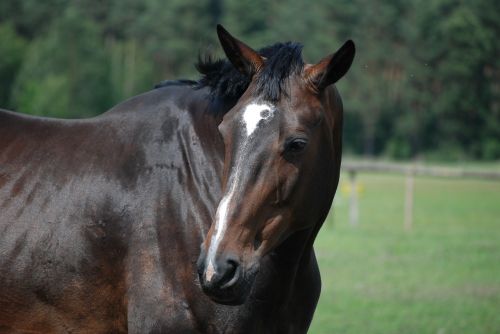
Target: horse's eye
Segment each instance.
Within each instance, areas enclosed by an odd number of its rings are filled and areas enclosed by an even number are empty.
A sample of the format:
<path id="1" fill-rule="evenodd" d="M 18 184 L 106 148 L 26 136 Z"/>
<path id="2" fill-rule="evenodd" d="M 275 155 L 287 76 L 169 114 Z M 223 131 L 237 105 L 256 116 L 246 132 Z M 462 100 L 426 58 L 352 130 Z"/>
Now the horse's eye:
<path id="1" fill-rule="evenodd" d="M 286 146 L 286 152 L 293 153 L 298 153 L 304 150 L 307 145 L 307 140 L 303 138 L 297 138 L 289 141 Z"/>

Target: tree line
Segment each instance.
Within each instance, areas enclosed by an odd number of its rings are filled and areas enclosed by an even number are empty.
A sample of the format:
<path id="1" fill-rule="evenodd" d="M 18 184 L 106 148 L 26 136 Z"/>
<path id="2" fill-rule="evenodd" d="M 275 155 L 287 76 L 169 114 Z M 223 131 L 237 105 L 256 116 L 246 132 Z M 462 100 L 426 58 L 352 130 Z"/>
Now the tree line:
<path id="1" fill-rule="evenodd" d="M 344 146 L 349 153 L 405 159 L 421 157 L 431 159 L 478 159 L 491 160 L 500 158 L 500 44 L 497 39 L 500 34 L 500 2 L 493 0 L 395 0 L 391 1 L 373 0 L 278 0 L 274 1 L 254 0 L 73 0 L 3 0 L 0 4 L 0 107 L 43 116 L 78 118 L 100 114 L 121 100 L 150 89 L 161 80 L 198 77 L 193 65 L 201 53 L 222 54 L 216 39 L 215 25 L 220 22 L 231 32 L 256 49 L 280 41 L 294 40 L 304 43 L 304 59 L 312 63 L 334 51 L 347 39 L 353 39 L 357 46 L 357 54 L 350 73 L 338 84 L 345 106 Z"/>

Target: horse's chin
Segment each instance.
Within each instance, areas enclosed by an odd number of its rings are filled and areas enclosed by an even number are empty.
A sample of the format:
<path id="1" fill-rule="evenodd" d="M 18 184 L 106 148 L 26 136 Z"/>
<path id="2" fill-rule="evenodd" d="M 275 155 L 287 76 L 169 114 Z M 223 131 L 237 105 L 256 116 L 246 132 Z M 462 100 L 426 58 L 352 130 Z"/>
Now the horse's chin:
<path id="1" fill-rule="evenodd" d="M 236 296 L 221 296 L 209 295 L 212 301 L 213 301 L 219 304 L 231 306 L 236 306 L 244 304 L 248 297 L 249 293 L 244 293 L 246 294 L 240 294 Z"/>

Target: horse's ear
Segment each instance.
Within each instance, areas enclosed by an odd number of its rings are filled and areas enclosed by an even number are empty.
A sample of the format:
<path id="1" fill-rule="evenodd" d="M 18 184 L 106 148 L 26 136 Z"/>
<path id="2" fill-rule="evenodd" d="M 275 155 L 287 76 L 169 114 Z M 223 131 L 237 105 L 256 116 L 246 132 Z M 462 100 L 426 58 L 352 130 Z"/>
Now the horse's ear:
<path id="1" fill-rule="evenodd" d="M 242 73 L 246 75 L 251 76 L 255 73 L 262 67 L 264 62 L 262 57 L 255 51 L 244 43 L 235 38 L 219 24 L 217 26 L 217 33 L 221 44 L 227 57 L 234 66 Z"/>
<path id="2" fill-rule="evenodd" d="M 352 63 L 355 53 L 355 45 L 352 40 L 348 40 L 337 52 L 324 58 L 318 63 L 307 68 L 305 73 L 306 77 L 315 87 L 319 91 L 336 82 L 347 73 Z"/>

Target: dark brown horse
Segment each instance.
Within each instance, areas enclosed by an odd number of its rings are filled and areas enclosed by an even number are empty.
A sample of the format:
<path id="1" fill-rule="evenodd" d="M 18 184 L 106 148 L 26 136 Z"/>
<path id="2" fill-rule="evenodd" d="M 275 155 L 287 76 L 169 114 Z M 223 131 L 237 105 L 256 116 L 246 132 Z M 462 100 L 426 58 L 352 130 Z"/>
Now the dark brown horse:
<path id="1" fill-rule="evenodd" d="M 334 54 L 313 65 L 303 64 L 300 45 L 292 43 L 277 44 L 256 52 L 218 26 L 219 38 L 229 61 L 202 61 L 197 65 L 203 76 L 199 81 L 166 82 L 156 89 L 122 103 L 98 117 L 82 120 L 62 120 L 31 117 L 0 110 L 0 333 L 303 333 L 307 331 L 320 293 L 320 278 L 312 243 L 329 210 L 338 182 L 341 156 L 342 107 L 340 98 L 333 84 L 348 71 L 354 55 L 354 45 L 350 40 Z"/>

